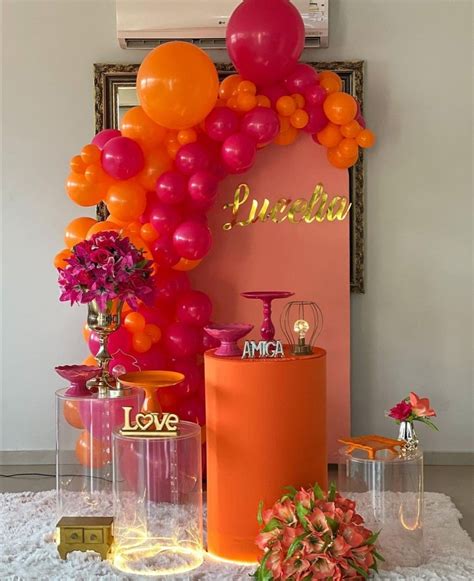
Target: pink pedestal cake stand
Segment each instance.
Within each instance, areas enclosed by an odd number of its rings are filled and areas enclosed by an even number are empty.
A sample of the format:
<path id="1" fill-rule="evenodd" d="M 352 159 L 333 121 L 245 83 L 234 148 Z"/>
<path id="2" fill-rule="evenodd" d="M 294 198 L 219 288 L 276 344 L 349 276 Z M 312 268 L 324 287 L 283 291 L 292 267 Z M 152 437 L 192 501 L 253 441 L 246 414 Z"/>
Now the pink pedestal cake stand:
<path id="1" fill-rule="evenodd" d="M 272 309 L 271 304 L 274 299 L 287 298 L 294 295 L 294 292 L 286 291 L 252 291 L 250 292 L 244 292 L 240 294 L 245 298 L 254 299 L 260 299 L 263 303 L 263 321 L 260 330 L 261 338 L 266 341 L 270 341 L 274 339 L 275 333 L 275 328 L 271 319 Z"/>
<path id="2" fill-rule="evenodd" d="M 215 324 L 205 326 L 205 331 L 212 337 L 222 342 L 215 352 L 217 356 L 232 357 L 230 356 L 238 357 L 242 355 L 242 351 L 237 344 L 237 341 L 245 336 L 253 329 L 253 325 L 237 323 L 221 324 Z"/>

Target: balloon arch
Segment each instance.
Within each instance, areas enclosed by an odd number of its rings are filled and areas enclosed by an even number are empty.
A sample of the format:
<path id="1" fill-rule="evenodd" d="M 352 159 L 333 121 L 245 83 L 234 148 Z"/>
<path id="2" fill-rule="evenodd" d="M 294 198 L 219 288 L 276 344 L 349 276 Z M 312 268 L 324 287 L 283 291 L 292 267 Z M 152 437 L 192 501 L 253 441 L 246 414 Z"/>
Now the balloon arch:
<path id="1" fill-rule="evenodd" d="M 212 304 L 207 294 L 191 288 L 187 272 L 197 267 L 212 247 L 212 237 L 205 214 L 214 205 L 219 181 L 229 174 L 243 173 L 253 166 L 257 150 L 274 144 L 285 146 L 295 141 L 301 131 L 311 134 L 316 147 L 326 147 L 328 162 L 344 171 L 356 163 L 359 148 L 373 146 L 375 135 L 367 129 L 357 101 L 342 90 L 342 81 L 336 73 L 329 71 L 318 72 L 308 65 L 298 62 L 304 43 L 304 24 L 296 8 L 287 0 L 244 0 L 234 12 L 227 27 L 227 50 L 238 72 L 219 83 L 216 68 L 206 53 L 192 44 L 176 41 L 159 46 L 147 55 L 138 71 L 137 90 L 141 106 L 132 108 L 124 116 L 119 130 L 107 129 L 100 132 L 71 160 L 66 189 L 71 200 L 80 206 L 94 206 L 103 200 L 110 214 L 104 222 L 88 217 L 75 218 L 65 229 L 66 248 L 55 257 L 55 267 L 64 268 L 76 244 L 100 231 L 115 230 L 130 238 L 156 265 L 156 288 L 153 308 L 142 305 L 136 311 L 124 310 L 123 326 L 110 336 L 109 349 L 113 356 L 110 368 L 120 365 L 127 370 L 167 368 L 183 372 L 187 378 L 179 386 L 160 390 L 160 402 L 164 410 L 177 412 L 183 418 L 205 424 L 202 353 L 213 345 L 212 340 L 202 329 L 211 318 Z M 93 364 L 99 338 L 85 326 L 84 333 L 92 354 L 84 362 Z"/>

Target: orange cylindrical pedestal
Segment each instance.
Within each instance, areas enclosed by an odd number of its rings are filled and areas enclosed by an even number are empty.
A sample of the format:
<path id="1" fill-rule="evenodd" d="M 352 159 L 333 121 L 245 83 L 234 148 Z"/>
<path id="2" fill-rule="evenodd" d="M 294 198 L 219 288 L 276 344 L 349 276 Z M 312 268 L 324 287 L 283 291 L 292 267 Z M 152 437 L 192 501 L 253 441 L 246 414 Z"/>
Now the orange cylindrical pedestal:
<path id="1" fill-rule="evenodd" d="M 312 355 L 295 357 L 288 354 L 283 359 L 245 359 L 215 356 L 212 350 L 205 353 L 206 403 L 207 429 L 208 552 L 216 556 L 233 561 L 256 562 L 259 553 L 254 541 L 258 533 L 257 512 L 261 499 L 266 507 L 271 506 L 284 492 L 284 486 L 308 486 L 318 482 L 323 489 L 327 486 L 326 407 L 326 352 L 316 347 Z"/>

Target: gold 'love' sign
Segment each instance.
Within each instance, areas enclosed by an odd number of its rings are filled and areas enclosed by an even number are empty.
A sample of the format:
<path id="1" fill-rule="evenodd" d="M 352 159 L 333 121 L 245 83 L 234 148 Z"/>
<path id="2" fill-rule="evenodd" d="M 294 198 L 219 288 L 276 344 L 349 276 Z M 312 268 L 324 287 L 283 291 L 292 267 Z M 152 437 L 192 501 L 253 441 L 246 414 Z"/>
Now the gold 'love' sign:
<path id="1" fill-rule="evenodd" d="M 131 418 L 132 406 L 123 406 L 124 416 L 124 425 L 120 430 L 120 434 L 125 436 L 142 437 L 163 437 L 176 436 L 178 432 L 179 417 L 176 414 L 151 412 L 145 413 L 136 413 L 134 423 Z"/>
<path id="2" fill-rule="evenodd" d="M 330 197 L 321 183 L 316 186 L 309 200 L 302 198 L 294 200 L 287 198 L 280 198 L 272 206 L 269 199 L 265 197 L 260 207 L 256 199 L 252 200 L 249 207 L 248 203 L 245 209 L 241 208 L 247 203 L 250 193 L 250 186 L 244 183 L 238 186 L 235 192 L 233 201 L 224 205 L 223 210 L 232 209 L 233 219 L 223 225 L 223 230 L 230 230 L 235 226 L 247 226 L 253 223 L 270 221 L 276 223 L 281 223 L 287 220 L 291 223 L 297 223 L 304 222 L 308 224 L 315 222 L 332 221 L 337 220 L 342 221 L 348 216 L 351 205 L 345 196 L 336 196 Z M 245 210 L 249 210 L 247 215 L 244 219 Z"/>

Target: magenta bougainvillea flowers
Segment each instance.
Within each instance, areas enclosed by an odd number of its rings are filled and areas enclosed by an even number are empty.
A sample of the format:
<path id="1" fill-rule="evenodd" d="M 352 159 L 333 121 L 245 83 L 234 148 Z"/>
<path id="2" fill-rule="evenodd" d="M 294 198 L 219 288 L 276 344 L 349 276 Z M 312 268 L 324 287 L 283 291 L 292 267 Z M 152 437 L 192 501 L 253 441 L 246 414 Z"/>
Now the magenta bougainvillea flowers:
<path id="1" fill-rule="evenodd" d="M 58 270 L 59 274 L 58 280 L 61 291 L 60 300 L 83 304 L 96 300 L 100 308 L 105 309 L 108 300 L 119 299 L 125 301 L 133 308 L 137 308 L 139 300 L 148 303 L 152 302 L 154 288 L 152 262 L 145 258 L 143 252 L 135 247 L 127 237 L 123 238 L 115 231 L 104 231 L 93 235 L 90 240 L 84 240 L 73 247 L 71 256 L 67 261 L 67 267 Z"/>
<path id="2" fill-rule="evenodd" d="M 333 484 L 326 495 L 317 484 L 313 488 L 297 490 L 288 486 L 289 492 L 279 499 L 272 508 L 263 511 L 262 502 L 259 508 L 258 519 L 262 529 L 256 540 L 257 545 L 264 552 L 254 576 L 258 581 L 284 580 L 299 581 L 308 581 L 320 579 L 331 579 L 335 581 L 351 578 L 367 578 L 371 570 L 377 571 L 377 560 L 383 560 L 382 556 L 377 552 L 375 543 L 378 536 L 364 526 L 364 520 L 356 511 L 356 502 L 340 496 Z"/>
<path id="3" fill-rule="evenodd" d="M 430 402 L 428 398 L 419 396 L 414 392 L 410 392 L 409 396 L 391 408 L 387 414 L 391 418 L 395 419 L 398 423 L 402 421 L 419 421 L 424 423 L 431 428 L 437 430 L 436 426 L 429 418 L 437 416 L 435 410 L 430 407 Z"/>

